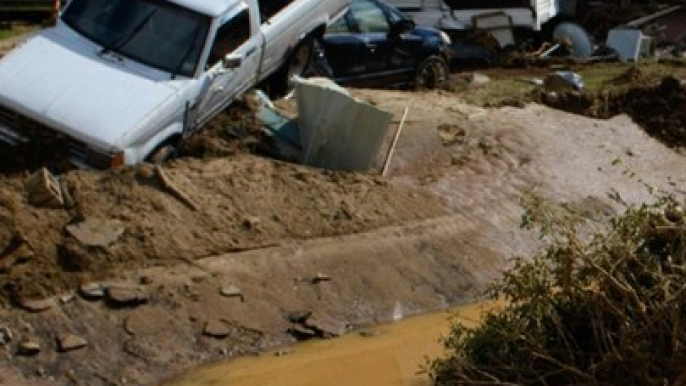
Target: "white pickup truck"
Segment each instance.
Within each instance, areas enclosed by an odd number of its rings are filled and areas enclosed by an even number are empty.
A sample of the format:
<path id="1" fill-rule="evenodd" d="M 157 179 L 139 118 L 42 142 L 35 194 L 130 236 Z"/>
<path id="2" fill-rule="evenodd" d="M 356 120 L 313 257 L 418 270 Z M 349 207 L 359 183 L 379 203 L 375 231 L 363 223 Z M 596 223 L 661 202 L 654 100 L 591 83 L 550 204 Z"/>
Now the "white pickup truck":
<path id="1" fill-rule="evenodd" d="M 314 40 L 323 34 L 327 24 L 347 10 L 348 0 L 72 0 L 63 10 L 54 27 L 43 30 L 0 60 L 0 145 L 24 146 L 42 141 L 49 145 L 34 151 L 63 152 L 72 163 L 82 167 L 105 168 L 166 158 L 180 141 L 214 116 L 241 94 L 270 76 L 279 76 L 283 80 L 302 71 L 310 59 Z"/>

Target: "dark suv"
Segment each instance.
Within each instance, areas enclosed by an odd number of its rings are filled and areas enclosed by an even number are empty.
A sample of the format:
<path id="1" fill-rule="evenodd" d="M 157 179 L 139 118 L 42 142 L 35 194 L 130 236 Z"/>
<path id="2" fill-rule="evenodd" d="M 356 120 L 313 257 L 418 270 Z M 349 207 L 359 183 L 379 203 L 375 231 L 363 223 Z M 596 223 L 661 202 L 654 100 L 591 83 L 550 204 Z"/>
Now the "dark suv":
<path id="1" fill-rule="evenodd" d="M 339 84 L 369 87 L 388 87 L 409 85 L 421 88 L 432 88 L 440 86 L 449 78 L 450 40 L 446 34 L 434 28 L 416 27 L 414 22 L 392 6 L 377 0 L 353 0 L 349 9 L 344 15 L 329 26 L 323 39 L 319 54 L 314 64 L 315 72 L 331 77 Z"/>

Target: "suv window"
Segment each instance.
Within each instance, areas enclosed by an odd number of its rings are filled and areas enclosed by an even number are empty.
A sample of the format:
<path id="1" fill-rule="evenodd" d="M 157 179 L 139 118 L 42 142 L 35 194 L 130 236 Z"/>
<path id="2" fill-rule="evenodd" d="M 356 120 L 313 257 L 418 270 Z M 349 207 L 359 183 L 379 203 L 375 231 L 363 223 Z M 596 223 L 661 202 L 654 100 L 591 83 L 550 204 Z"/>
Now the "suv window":
<path id="1" fill-rule="evenodd" d="M 266 22 L 268 20 L 273 16 L 293 2 L 295 0 L 259 0 L 258 5 L 261 11 L 261 16 L 262 22 Z"/>
<path id="2" fill-rule="evenodd" d="M 385 13 L 376 3 L 369 1 L 353 1 L 350 7 L 351 14 L 357 25 L 357 28 L 360 33 L 387 33 L 391 30 Z"/>
<path id="3" fill-rule="evenodd" d="M 208 67 L 213 67 L 227 55 L 235 50 L 248 40 L 250 36 L 250 20 L 248 10 L 245 9 L 218 28 L 208 60 Z"/>

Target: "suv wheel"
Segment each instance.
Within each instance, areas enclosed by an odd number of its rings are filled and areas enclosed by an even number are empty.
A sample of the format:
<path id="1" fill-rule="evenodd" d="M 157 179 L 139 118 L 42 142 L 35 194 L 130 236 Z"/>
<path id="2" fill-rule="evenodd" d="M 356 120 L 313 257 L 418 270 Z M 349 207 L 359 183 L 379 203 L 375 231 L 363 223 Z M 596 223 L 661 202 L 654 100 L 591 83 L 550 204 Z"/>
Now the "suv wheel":
<path id="1" fill-rule="evenodd" d="M 415 87 L 418 89 L 431 89 L 443 86 L 448 80 L 450 72 L 446 60 L 437 55 L 426 57 L 419 65 L 415 74 Z"/>

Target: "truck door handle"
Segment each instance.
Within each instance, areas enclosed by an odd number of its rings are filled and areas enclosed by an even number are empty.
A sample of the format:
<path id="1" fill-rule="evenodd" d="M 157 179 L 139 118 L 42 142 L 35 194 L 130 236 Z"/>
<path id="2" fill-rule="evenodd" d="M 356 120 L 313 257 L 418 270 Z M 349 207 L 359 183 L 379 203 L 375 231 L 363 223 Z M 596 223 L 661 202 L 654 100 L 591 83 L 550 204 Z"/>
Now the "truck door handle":
<path id="1" fill-rule="evenodd" d="M 247 50 L 245 54 L 245 58 L 247 58 L 253 54 L 256 50 L 256 47 L 253 46 Z"/>

